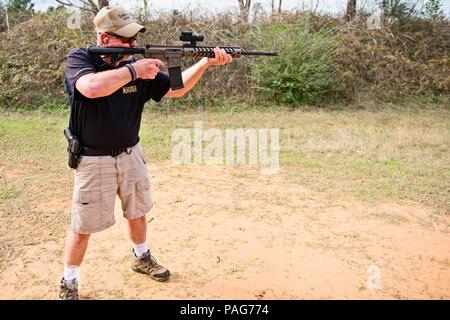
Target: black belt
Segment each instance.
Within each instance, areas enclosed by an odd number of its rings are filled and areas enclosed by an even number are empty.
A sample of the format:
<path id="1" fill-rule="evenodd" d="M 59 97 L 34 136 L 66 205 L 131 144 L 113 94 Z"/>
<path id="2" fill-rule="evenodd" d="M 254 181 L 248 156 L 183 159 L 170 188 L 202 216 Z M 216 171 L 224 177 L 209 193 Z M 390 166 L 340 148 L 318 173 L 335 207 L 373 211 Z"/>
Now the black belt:
<path id="1" fill-rule="evenodd" d="M 107 149 L 97 149 L 85 147 L 82 147 L 81 150 L 80 154 L 86 156 L 109 156 L 116 157 L 122 153 L 123 152 L 129 154 L 132 152 L 131 147 L 127 148 Z"/>

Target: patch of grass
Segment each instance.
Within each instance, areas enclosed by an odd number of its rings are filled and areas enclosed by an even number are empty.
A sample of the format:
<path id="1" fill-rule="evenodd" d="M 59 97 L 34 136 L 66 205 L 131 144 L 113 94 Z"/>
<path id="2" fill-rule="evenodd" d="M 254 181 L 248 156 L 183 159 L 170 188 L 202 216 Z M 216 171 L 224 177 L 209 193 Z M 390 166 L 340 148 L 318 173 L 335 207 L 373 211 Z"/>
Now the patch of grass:
<path id="1" fill-rule="evenodd" d="M 449 205 L 447 201 L 449 186 L 449 179 L 450 122 L 448 109 L 407 112 L 389 111 L 370 112 L 364 111 L 354 112 L 311 112 L 296 114 L 298 117 L 280 119 L 285 121 L 282 139 L 282 149 L 288 156 L 284 157 L 289 169 L 289 177 L 307 184 L 315 190 L 328 190 L 355 194 L 366 200 L 381 201 L 386 199 L 415 201 L 437 208 L 442 212 L 449 212 Z M 310 163 L 321 170 L 311 169 Z M 297 151 L 298 157 L 292 156 Z"/>
<path id="2" fill-rule="evenodd" d="M 409 220 L 405 217 L 398 214 L 386 212 L 381 212 L 377 213 L 374 213 L 369 216 L 370 217 L 378 218 L 384 220 L 386 223 L 391 224 L 397 225 L 408 222 Z"/>
<path id="3" fill-rule="evenodd" d="M 401 295 L 397 293 L 397 294 L 392 295 L 393 298 L 399 300 L 403 299 L 402 298 L 402 296 Z"/>
<path id="4" fill-rule="evenodd" d="M 309 159 L 303 155 L 299 152 L 294 150 L 281 150 L 280 155 L 280 162 L 291 165 L 299 165 L 303 168 L 317 169 L 321 168 L 321 164 L 313 159 Z"/>
<path id="5" fill-rule="evenodd" d="M 21 193 L 21 191 L 14 188 L 6 184 L 6 182 L 1 179 L 0 180 L 0 204 L 4 204 L 8 201 L 17 198 Z"/>
<path id="6" fill-rule="evenodd" d="M 62 131 L 68 121 L 66 114 L 52 114 L 40 112 L 5 112 L 0 119 L 0 227 L 1 235 L 0 240 L 3 244 L 0 248 L 0 257 L 16 255 L 28 244 L 57 239 L 65 234 L 69 214 L 61 209 L 40 209 L 37 207 L 46 208 L 47 199 L 61 198 L 70 198 L 72 183 L 72 175 L 66 164 L 65 141 Z"/>

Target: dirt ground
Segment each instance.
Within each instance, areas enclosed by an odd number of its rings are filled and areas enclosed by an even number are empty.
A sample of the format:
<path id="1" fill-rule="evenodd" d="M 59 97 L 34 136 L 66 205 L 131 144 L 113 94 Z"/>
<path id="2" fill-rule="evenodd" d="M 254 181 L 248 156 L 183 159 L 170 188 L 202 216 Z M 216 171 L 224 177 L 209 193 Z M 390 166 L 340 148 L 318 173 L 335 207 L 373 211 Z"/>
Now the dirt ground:
<path id="1" fill-rule="evenodd" d="M 112 228 L 91 237 L 89 248 L 81 269 L 80 299 L 450 299 L 450 221 L 448 216 L 432 214 L 432 209 L 415 204 L 380 203 L 368 204 L 349 197 L 313 192 L 290 180 L 287 167 L 275 176 L 262 176 L 256 168 L 245 166 L 177 166 L 167 162 L 148 166 L 152 179 L 152 195 L 155 208 L 147 215 L 150 247 L 157 260 L 171 270 L 172 276 L 168 283 L 158 283 L 131 270 L 131 242 L 127 239 L 125 222 L 121 215 L 120 202 L 116 202 L 116 223 Z M 0 275 L 0 299 L 56 299 L 58 292 L 58 283 L 62 274 L 65 237 L 57 241 L 29 245 L 23 254 L 11 258 L 9 265 Z M 70 199 L 57 199 L 37 204 L 47 214 L 63 208 L 65 213 L 70 214 Z"/>

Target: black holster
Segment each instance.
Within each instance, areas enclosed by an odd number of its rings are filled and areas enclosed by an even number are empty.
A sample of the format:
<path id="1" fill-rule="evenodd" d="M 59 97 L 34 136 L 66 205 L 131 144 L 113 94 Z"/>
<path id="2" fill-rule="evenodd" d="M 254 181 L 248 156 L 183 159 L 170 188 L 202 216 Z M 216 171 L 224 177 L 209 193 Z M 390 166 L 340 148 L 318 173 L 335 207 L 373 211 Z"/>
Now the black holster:
<path id="1" fill-rule="evenodd" d="M 81 147 L 79 141 L 75 135 L 71 132 L 70 128 L 65 128 L 64 130 L 64 134 L 68 142 L 67 153 L 68 151 L 68 164 L 70 168 L 75 169 L 78 167 L 79 159 L 80 159 Z"/>

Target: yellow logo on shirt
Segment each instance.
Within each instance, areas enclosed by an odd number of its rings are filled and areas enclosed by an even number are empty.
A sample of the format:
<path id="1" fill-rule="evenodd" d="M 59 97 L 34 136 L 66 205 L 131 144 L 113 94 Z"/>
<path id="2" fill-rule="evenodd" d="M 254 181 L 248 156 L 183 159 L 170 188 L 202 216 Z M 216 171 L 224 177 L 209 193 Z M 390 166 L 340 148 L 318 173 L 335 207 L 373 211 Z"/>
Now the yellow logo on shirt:
<path id="1" fill-rule="evenodd" d="M 123 94 L 135 93 L 137 92 L 137 88 L 134 84 L 133 86 L 123 87 Z"/>

